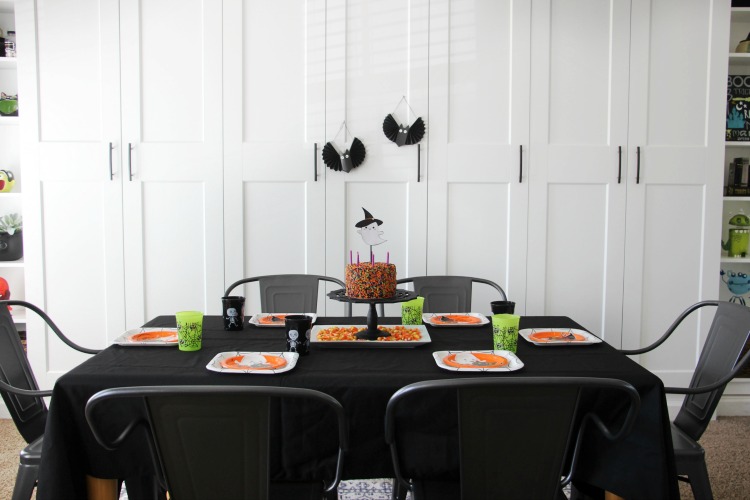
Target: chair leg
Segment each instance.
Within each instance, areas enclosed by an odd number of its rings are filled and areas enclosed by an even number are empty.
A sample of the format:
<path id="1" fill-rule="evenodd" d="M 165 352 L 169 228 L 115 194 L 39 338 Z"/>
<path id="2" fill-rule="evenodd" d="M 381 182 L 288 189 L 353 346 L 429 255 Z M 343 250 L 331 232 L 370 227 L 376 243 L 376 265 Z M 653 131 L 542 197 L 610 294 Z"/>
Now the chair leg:
<path id="1" fill-rule="evenodd" d="M 682 464 L 682 470 L 688 477 L 695 500 L 713 500 L 713 496 L 710 481 L 707 470 L 705 461 L 701 461 L 700 463 Z"/>
<path id="2" fill-rule="evenodd" d="M 394 477 L 392 480 L 392 494 L 391 496 L 392 500 L 406 500 L 407 492 L 399 482 L 397 478 Z"/>
<path id="3" fill-rule="evenodd" d="M 20 464 L 18 469 L 15 486 L 13 491 L 12 500 L 29 500 L 36 485 L 38 474 L 38 466 L 35 466 Z"/>

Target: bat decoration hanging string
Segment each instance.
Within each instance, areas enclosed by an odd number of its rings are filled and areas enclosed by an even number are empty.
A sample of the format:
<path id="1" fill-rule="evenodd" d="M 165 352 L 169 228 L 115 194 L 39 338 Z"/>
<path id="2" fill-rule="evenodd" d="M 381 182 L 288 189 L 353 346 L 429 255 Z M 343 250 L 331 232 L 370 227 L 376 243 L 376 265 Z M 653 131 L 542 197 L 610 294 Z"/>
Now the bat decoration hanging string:
<path id="1" fill-rule="evenodd" d="M 408 108 L 414 116 L 417 116 L 404 96 L 403 96 L 392 113 L 386 116 L 383 123 L 383 132 L 387 138 L 399 146 L 416 144 L 424 137 L 425 131 L 425 125 L 421 117 L 418 117 L 411 126 L 407 125 L 399 124 L 393 116 L 396 110 L 402 102 L 405 102 Z"/>
<path id="2" fill-rule="evenodd" d="M 365 160 L 366 152 L 364 145 L 358 138 L 354 137 L 351 146 L 342 153 L 338 152 L 331 141 L 326 143 L 322 150 L 322 158 L 325 164 L 334 171 L 343 171 L 347 173 L 358 166 Z M 344 119 L 334 139 L 335 140 L 343 128 L 345 131 L 345 143 L 347 132 L 351 135 Z"/>

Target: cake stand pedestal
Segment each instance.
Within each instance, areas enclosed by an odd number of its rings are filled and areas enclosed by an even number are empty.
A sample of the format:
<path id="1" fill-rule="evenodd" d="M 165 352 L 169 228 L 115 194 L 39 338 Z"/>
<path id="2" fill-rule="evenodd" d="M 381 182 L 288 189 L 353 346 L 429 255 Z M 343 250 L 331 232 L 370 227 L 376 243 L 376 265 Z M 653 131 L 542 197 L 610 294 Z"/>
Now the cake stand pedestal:
<path id="1" fill-rule="evenodd" d="M 356 336 L 358 339 L 371 340 L 376 340 L 380 337 L 386 337 L 391 335 L 384 331 L 378 330 L 378 315 L 376 309 L 376 304 L 381 303 L 395 303 L 407 301 L 418 297 L 416 292 L 403 289 L 397 289 L 395 294 L 391 297 L 386 298 L 368 299 L 353 298 L 346 295 L 345 289 L 340 289 L 328 293 L 327 296 L 332 299 L 343 302 L 356 303 L 365 303 L 369 304 L 369 309 L 367 317 L 367 328 L 357 333 Z"/>

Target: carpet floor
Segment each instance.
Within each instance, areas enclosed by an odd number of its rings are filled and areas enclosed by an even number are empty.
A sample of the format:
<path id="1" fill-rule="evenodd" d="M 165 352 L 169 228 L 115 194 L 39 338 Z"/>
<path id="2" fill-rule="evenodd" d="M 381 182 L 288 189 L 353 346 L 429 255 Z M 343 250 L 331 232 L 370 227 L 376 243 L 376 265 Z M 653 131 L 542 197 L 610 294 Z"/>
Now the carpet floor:
<path id="1" fill-rule="evenodd" d="M 711 423 L 700 442 L 706 451 L 708 469 L 714 495 L 717 500 L 750 500 L 750 446 L 746 446 L 750 435 L 750 417 L 722 417 Z M 18 454 L 25 444 L 23 440 L 16 430 L 12 420 L 0 418 L 0 499 L 11 499 L 18 463 Z M 389 479 L 362 481 L 344 481 L 340 487 L 340 500 L 386 500 L 390 498 L 391 484 Z M 694 499 L 688 485 L 680 483 L 681 499 Z"/>

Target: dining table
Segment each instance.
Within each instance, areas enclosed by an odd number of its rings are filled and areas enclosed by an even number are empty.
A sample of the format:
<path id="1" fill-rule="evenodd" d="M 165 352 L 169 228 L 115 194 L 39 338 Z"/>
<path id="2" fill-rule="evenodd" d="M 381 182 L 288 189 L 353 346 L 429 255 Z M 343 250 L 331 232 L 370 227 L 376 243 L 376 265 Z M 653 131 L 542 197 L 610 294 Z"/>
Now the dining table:
<path id="1" fill-rule="evenodd" d="M 594 438 L 586 440 L 572 481 L 577 489 L 593 497 L 606 491 L 625 498 L 654 499 L 679 498 L 671 440 L 670 425 L 663 383 L 658 377 L 604 341 L 588 345 L 536 345 L 519 337 L 516 354 L 524 367 L 514 371 L 488 372 L 454 371 L 438 366 L 432 352 L 491 350 L 493 345 L 491 322 L 475 326 L 426 326 L 430 341 L 416 346 L 372 346 L 372 341 L 344 346 L 315 341 L 291 370 L 276 374 L 222 373 L 206 368 L 216 355 L 223 352 L 279 352 L 287 350 L 285 328 L 244 323 L 242 331 L 225 331 L 222 316 L 204 316 L 202 348 L 189 353 L 174 346 L 126 346 L 113 344 L 60 377 L 54 386 L 47 419 L 38 484 L 37 499 L 87 498 L 87 478 L 149 478 L 156 474 L 144 431 L 136 433 L 117 450 L 107 451 L 95 441 L 83 412 L 89 397 L 106 388 L 163 385 L 253 385 L 298 387 L 318 390 L 333 396 L 343 405 L 349 422 L 350 447 L 344 462 L 343 479 L 386 478 L 394 476 L 389 449 L 384 439 L 384 418 L 387 401 L 399 389 L 414 382 L 462 377 L 604 377 L 625 380 L 634 386 L 641 397 L 641 407 L 631 434 L 616 443 Z M 337 448 L 325 445 L 335 431 L 324 423 L 285 413 L 274 425 L 275 438 L 284 442 L 271 458 L 270 475 L 273 480 L 304 479 L 311 474 L 311 464 L 323 464 L 332 469 Z M 571 318 L 562 316 L 521 316 L 519 328 L 570 328 L 586 330 Z M 596 409 L 616 423 L 623 402 L 604 397 L 594 400 Z M 136 406 L 106 415 L 110 427 L 124 426 L 138 414 Z M 318 317 L 315 325 L 366 325 L 366 317 Z M 158 316 L 143 327 L 175 327 L 175 316 Z M 433 471 L 438 474 L 456 475 L 456 453 L 442 461 L 446 470 Z M 427 428 L 428 439 L 450 439 L 448 430 L 438 427 Z M 380 325 L 401 324 L 401 317 L 380 317 Z M 308 430 L 305 439 L 286 439 L 301 430 Z"/>

